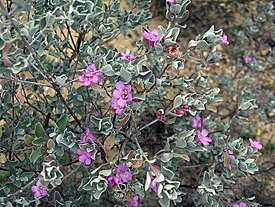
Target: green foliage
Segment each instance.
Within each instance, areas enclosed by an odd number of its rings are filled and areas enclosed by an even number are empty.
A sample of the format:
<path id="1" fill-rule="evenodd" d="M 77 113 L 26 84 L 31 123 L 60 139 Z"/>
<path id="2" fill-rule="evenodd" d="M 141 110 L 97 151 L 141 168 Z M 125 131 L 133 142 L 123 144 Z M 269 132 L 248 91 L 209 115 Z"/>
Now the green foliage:
<path id="1" fill-rule="evenodd" d="M 253 174 L 259 169 L 255 162 L 260 153 L 255 147 L 250 146 L 238 135 L 232 134 L 232 128 L 252 110 L 257 108 L 255 99 L 246 95 L 240 96 L 240 102 L 236 103 L 235 112 L 228 123 L 224 123 L 214 115 L 218 104 L 223 101 L 218 87 L 212 88 L 208 82 L 209 77 L 202 71 L 222 58 L 221 53 L 217 51 L 223 34 L 221 29 L 215 30 L 213 26 L 207 31 L 189 41 L 187 48 L 183 49 L 178 44 L 181 31 L 187 27 L 184 23 L 189 15 L 187 8 L 191 0 L 178 0 L 174 3 L 166 2 L 166 17 L 169 22 L 167 27 L 149 28 L 144 22 L 151 18 L 150 1 L 128 1 L 130 9 L 124 11 L 119 0 L 109 1 L 96 0 L 44 1 L 29 1 L 12 1 L 7 6 L 0 2 L 0 72 L 1 83 L 0 134 L 1 139 L 0 158 L 0 171 L 4 173 L 5 179 L 1 180 L 0 197 L 1 206 L 85 206 L 118 204 L 122 206 L 129 205 L 138 195 L 138 202 L 145 205 L 145 197 L 157 200 L 162 207 L 176 206 L 183 201 L 186 195 L 192 195 L 193 205 L 200 206 L 225 206 L 239 199 L 238 195 L 233 195 L 228 189 L 232 183 L 242 181 L 238 177 Z M 138 29 L 141 24 L 143 33 L 157 31 L 159 40 L 151 42 L 154 34 L 150 33 L 148 40 L 143 34 L 143 41 L 137 40 L 137 50 L 130 50 L 125 48 L 126 54 L 134 54 L 136 60 L 122 59 L 123 53 L 109 47 L 108 43 L 121 34 L 126 38 L 127 30 Z M 268 17 L 255 17 L 254 20 L 261 23 L 267 19 L 273 19 L 272 5 L 261 8 Z M 261 31 L 248 19 L 244 24 L 251 28 L 246 31 L 253 36 Z M 206 144 L 199 140 L 199 132 L 208 129 L 210 142 Z M 183 178 L 184 168 L 193 173 L 194 166 L 200 168 L 191 180 Z M 82 85 L 81 75 L 87 73 L 86 67 L 96 69 Z M 114 94 L 118 91 L 121 97 L 116 104 L 117 109 L 123 109 L 123 113 L 114 112 Z M 192 120 L 196 116 L 204 119 L 200 127 L 192 126 Z M 258 72 L 264 70 L 260 64 L 252 63 L 248 66 Z M 196 66 L 185 65 L 186 59 L 190 59 L 196 62 Z M 127 103 L 124 108 L 117 103 L 126 99 Z M 189 182 L 194 181 L 191 188 L 186 188 L 185 181 Z M 221 84 L 230 85 L 225 78 L 220 80 Z M 229 159 L 229 151 L 234 151 L 234 159 Z M 249 94 L 254 92 L 246 88 L 242 94 Z M 123 84 L 125 88 L 121 92 L 118 83 Z M 251 81 L 248 75 L 243 81 Z M 242 38 L 243 34 L 239 31 L 238 38 Z M 94 83 L 87 87 L 86 81 Z M 246 201 L 257 205 L 251 199 Z M 93 79 L 98 75 L 99 81 Z M 186 72 L 191 70 L 190 77 Z M 270 104 L 275 101 L 271 97 Z"/>

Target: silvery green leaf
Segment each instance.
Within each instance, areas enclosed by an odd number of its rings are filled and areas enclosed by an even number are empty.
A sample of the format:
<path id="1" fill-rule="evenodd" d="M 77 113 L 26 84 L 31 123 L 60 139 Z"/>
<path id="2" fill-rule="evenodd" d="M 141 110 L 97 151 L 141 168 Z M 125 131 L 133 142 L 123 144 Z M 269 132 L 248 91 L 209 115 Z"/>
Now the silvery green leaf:
<path id="1" fill-rule="evenodd" d="M 170 7 L 170 12 L 176 15 L 178 15 L 180 12 L 182 8 L 183 7 L 179 4 L 172 4 Z"/>
<path id="2" fill-rule="evenodd" d="M 163 52 L 163 48 L 161 44 L 160 43 L 156 43 L 154 46 L 155 50 L 157 55 L 161 55 Z"/>
<path id="3" fill-rule="evenodd" d="M 115 71 L 113 70 L 111 65 L 109 64 L 106 65 L 101 68 L 101 71 L 107 76 L 112 76 L 116 75 Z"/>
<path id="4" fill-rule="evenodd" d="M 198 42 L 196 46 L 197 49 L 202 50 L 206 50 L 204 49 L 208 48 L 209 45 L 208 44 L 205 40 L 202 40 L 198 41 Z"/>
<path id="5" fill-rule="evenodd" d="M 120 72 L 120 76 L 122 79 L 123 80 L 128 83 L 130 82 L 132 78 L 132 74 L 128 71 L 123 68 L 121 68 Z"/>
<path id="6" fill-rule="evenodd" d="M 178 36 L 180 32 L 180 29 L 178 28 L 172 28 L 167 35 L 167 38 L 171 39 L 173 42 L 176 42 Z"/>
<path id="7" fill-rule="evenodd" d="M 174 100 L 173 103 L 173 109 L 175 109 L 181 106 L 183 102 L 181 95 L 177 95 Z"/>
<path id="8" fill-rule="evenodd" d="M 99 175 L 102 175 L 106 177 L 110 176 L 111 172 L 112 173 L 111 169 L 107 169 L 109 170 L 103 170 L 99 172 Z"/>
<path id="9" fill-rule="evenodd" d="M 173 157 L 173 153 L 163 153 L 159 155 L 158 154 L 158 159 L 159 159 L 163 162 L 169 162 Z"/>
<path id="10" fill-rule="evenodd" d="M 157 193 L 158 197 L 161 197 L 161 194 L 163 189 L 163 185 L 159 185 L 158 188 L 158 192 Z"/>
<path id="11" fill-rule="evenodd" d="M 149 172 L 147 172 L 146 175 L 146 181 L 145 182 L 144 189 L 146 192 L 149 188 L 151 182 L 151 178 Z"/>
<path id="12" fill-rule="evenodd" d="M 199 41 L 191 40 L 190 40 L 188 44 L 188 48 L 192 47 L 196 47 L 198 42 Z"/>
<path id="13" fill-rule="evenodd" d="M 24 69 L 28 66 L 28 62 L 25 58 L 21 57 L 19 57 L 18 62 L 13 65 L 12 69 L 13 73 L 17 73 L 16 74 L 20 72 L 20 71 Z"/>
<path id="14" fill-rule="evenodd" d="M 154 184 L 158 182 L 161 182 L 165 180 L 165 178 L 163 174 L 162 173 L 158 173 L 157 176 L 153 181 Z"/>
<path id="15" fill-rule="evenodd" d="M 256 100 L 254 99 L 252 99 L 241 103 L 238 109 L 243 111 L 250 110 L 255 108 L 259 108 L 258 107 L 256 104 Z"/>
<path id="16" fill-rule="evenodd" d="M 208 31 L 204 34 L 202 39 L 206 38 L 209 34 L 210 35 L 214 34 L 214 25 L 212 25 Z"/>
<path id="17" fill-rule="evenodd" d="M 62 86 L 66 83 L 67 77 L 64 73 L 63 75 L 56 77 L 56 79 L 55 80 L 58 85 Z"/>
<path id="18" fill-rule="evenodd" d="M 178 70 L 180 61 L 173 61 L 172 64 L 172 69 L 174 70 Z"/>
<path id="19" fill-rule="evenodd" d="M 205 106 L 202 101 L 198 100 L 194 100 L 196 101 L 192 104 L 196 107 L 197 110 L 205 110 Z"/>
<path id="20" fill-rule="evenodd" d="M 167 179 L 172 180 L 175 174 L 170 170 L 164 166 L 163 167 L 161 170 L 162 173 Z"/>
<path id="21" fill-rule="evenodd" d="M 162 207 L 170 207 L 170 202 L 169 198 L 165 196 L 166 197 L 164 197 L 160 199 L 158 200 L 160 201 L 158 201 L 161 206 Z"/>

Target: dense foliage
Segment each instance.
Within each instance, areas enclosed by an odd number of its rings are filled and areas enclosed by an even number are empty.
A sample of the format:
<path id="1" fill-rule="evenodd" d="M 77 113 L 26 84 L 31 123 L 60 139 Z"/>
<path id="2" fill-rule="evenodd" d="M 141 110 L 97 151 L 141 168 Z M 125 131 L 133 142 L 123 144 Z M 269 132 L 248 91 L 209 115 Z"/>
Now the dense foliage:
<path id="1" fill-rule="evenodd" d="M 247 94 L 240 97 L 229 122 L 222 122 L 220 117 L 215 115 L 218 106 L 222 101 L 219 88 L 212 88 L 204 70 L 221 59 L 222 55 L 218 48 L 231 46 L 231 39 L 220 29 L 216 30 L 213 25 L 203 35 L 193 34 L 194 38 L 188 42 L 187 48 L 182 48 L 177 42 L 180 32 L 187 27 L 185 23 L 189 15 L 190 0 L 166 0 L 166 16 L 168 23 L 166 27 L 150 28 L 144 23 L 151 18 L 150 8 L 150 0 L 131 0 L 131 10 L 123 10 L 119 0 L 110 1 L 94 0 L 77 0 L 69 1 L 59 0 L 45 1 L 16 0 L 8 1 L 6 6 L 0 1 L 0 56 L 1 84 L 0 135 L 1 139 L 0 152 L 0 201 L 2 206 L 130 206 L 152 206 L 155 200 L 163 207 L 180 206 L 191 196 L 192 206 L 261 206 L 252 198 L 245 198 L 239 195 L 235 187 L 242 181 L 243 176 L 255 174 L 258 168 L 255 162 L 263 146 L 252 137 L 246 139 L 231 131 L 237 122 L 242 127 L 242 121 L 257 107 L 255 98 L 250 100 Z M 129 29 L 142 30 L 142 38 L 136 41 L 136 49 L 120 51 L 108 47 L 108 43 L 121 34 L 126 35 Z M 260 72 L 262 68 L 252 53 L 239 46 L 236 52 L 248 67 Z M 274 19 L 274 11 L 271 3 L 266 10 L 268 17 Z M 198 62 L 195 67 L 185 68 L 186 59 Z M 238 39 L 245 36 L 239 32 L 235 32 Z"/>

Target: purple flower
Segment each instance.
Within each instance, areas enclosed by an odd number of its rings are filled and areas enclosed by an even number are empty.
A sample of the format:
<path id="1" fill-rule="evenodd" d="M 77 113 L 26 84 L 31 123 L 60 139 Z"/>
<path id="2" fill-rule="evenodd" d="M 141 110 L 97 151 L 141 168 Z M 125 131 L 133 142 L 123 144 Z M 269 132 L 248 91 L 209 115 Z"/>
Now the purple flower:
<path id="1" fill-rule="evenodd" d="M 249 141 L 251 145 L 250 145 L 253 149 L 260 150 L 262 149 L 262 145 L 258 142 L 253 140 L 254 139 L 249 138 Z"/>
<path id="2" fill-rule="evenodd" d="M 157 193 L 158 192 L 158 188 L 160 184 L 159 182 L 156 182 L 154 187 L 153 182 L 154 177 L 151 177 L 151 181 L 149 187 L 151 189 L 155 192 Z"/>
<path id="3" fill-rule="evenodd" d="M 131 86 L 130 84 L 125 86 L 122 81 L 120 81 L 116 83 L 116 88 L 113 92 L 113 96 L 111 100 L 111 105 L 112 107 L 115 111 L 115 113 L 120 114 L 122 114 L 123 110 L 125 107 L 127 103 L 132 101 Z"/>
<path id="4" fill-rule="evenodd" d="M 120 164 L 114 171 L 116 175 L 116 178 L 120 179 L 120 182 L 122 179 L 122 181 L 127 183 L 128 182 L 132 179 L 132 174 L 131 172 L 127 172 L 127 166 L 125 162 L 124 164 Z"/>
<path id="5" fill-rule="evenodd" d="M 234 152 L 233 151 L 229 151 L 228 155 L 229 153 L 229 159 L 231 160 L 235 159 Z M 226 166 L 228 170 L 231 170 L 232 168 L 231 164 L 230 163 Z"/>
<path id="6" fill-rule="evenodd" d="M 153 47 L 155 43 L 159 41 L 160 39 L 159 30 L 157 29 L 152 29 L 154 30 L 147 29 L 145 28 L 143 32 L 143 38 L 149 41 L 150 46 Z"/>
<path id="7" fill-rule="evenodd" d="M 118 103 L 118 99 L 117 99 L 113 97 L 112 97 L 111 101 L 111 105 L 117 115 L 118 113 L 119 115 L 123 113 L 124 107 L 119 106 Z"/>
<path id="8" fill-rule="evenodd" d="M 107 178 L 108 182 L 108 186 L 111 187 L 112 187 L 116 184 L 120 183 L 121 179 L 115 176 L 110 176 Z"/>
<path id="9" fill-rule="evenodd" d="M 48 191 L 47 187 L 44 187 L 39 180 L 38 180 L 34 186 L 33 185 L 31 189 L 34 194 L 34 198 L 37 199 L 38 199 L 47 195 L 48 195 Z"/>
<path id="10" fill-rule="evenodd" d="M 91 64 L 93 65 L 88 66 L 86 71 L 84 71 L 83 70 L 82 75 L 78 76 L 79 81 L 83 83 L 86 86 L 91 87 L 95 84 L 99 83 L 101 80 L 100 76 L 102 76 L 102 73 L 97 71 L 96 68 L 95 64 Z"/>
<path id="11" fill-rule="evenodd" d="M 226 34 L 222 34 L 224 35 L 220 38 L 220 43 L 223 44 L 228 45 L 229 44 L 228 37 Z"/>
<path id="12" fill-rule="evenodd" d="M 135 196 L 128 202 L 127 206 L 130 207 L 138 207 L 138 198 L 139 198 L 137 194 L 136 196 Z"/>
<path id="13" fill-rule="evenodd" d="M 84 144 L 89 140 L 91 140 L 93 142 L 98 142 L 97 138 L 93 136 L 88 128 L 87 127 L 85 134 L 82 139 L 81 138 L 80 144 Z"/>
<path id="14" fill-rule="evenodd" d="M 117 101 L 119 106 L 124 107 L 125 107 L 127 102 L 131 102 L 132 101 L 131 86 L 130 84 L 125 86 L 122 81 L 120 81 L 116 83 L 116 88 L 113 93 L 113 97 L 117 99 L 119 101 Z"/>
<path id="15" fill-rule="evenodd" d="M 252 59 L 248 54 L 246 57 L 245 55 L 244 61 L 245 59 L 245 63 L 249 63 Z"/>
<path id="16" fill-rule="evenodd" d="M 120 57 L 116 60 L 129 60 L 132 65 L 135 61 L 136 59 L 136 58 L 134 54 L 129 54 L 126 52 L 127 53 L 121 52 L 120 55 L 121 53 L 121 57 Z"/>
<path id="17" fill-rule="evenodd" d="M 195 141 L 197 142 L 201 142 L 204 146 L 210 145 L 208 144 L 213 141 L 212 140 L 210 137 L 207 137 L 208 133 L 209 132 L 205 129 L 202 129 L 202 131 L 197 130 L 196 133 L 197 131 L 197 136 L 195 137 Z"/>
<path id="18" fill-rule="evenodd" d="M 245 202 L 241 202 L 238 204 L 239 203 L 235 203 L 231 206 L 234 207 L 247 207 L 247 204 Z"/>
<path id="19" fill-rule="evenodd" d="M 258 63 L 257 62 L 256 58 L 253 58 L 253 59 L 254 64 Z"/>
<path id="20" fill-rule="evenodd" d="M 175 3 L 176 3 L 176 0 L 166 0 L 166 2 Z"/>
<path id="21" fill-rule="evenodd" d="M 88 152 L 87 150 L 83 150 L 79 148 L 78 150 L 77 148 L 77 153 L 79 157 L 79 161 L 82 163 L 86 163 L 84 164 L 87 165 L 87 166 L 91 164 L 91 157 L 94 153 L 94 151 L 92 151 Z"/>
<path id="22" fill-rule="evenodd" d="M 195 116 L 192 121 L 192 127 L 195 128 L 201 128 L 203 123 L 203 121 L 200 116 Z"/>

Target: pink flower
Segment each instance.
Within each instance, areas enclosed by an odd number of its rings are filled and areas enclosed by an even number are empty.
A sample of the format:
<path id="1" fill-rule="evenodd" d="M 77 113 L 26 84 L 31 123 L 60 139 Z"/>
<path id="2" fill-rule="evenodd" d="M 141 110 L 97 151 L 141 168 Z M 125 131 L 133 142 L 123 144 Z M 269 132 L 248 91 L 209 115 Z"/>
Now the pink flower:
<path id="1" fill-rule="evenodd" d="M 80 142 L 80 144 L 84 144 L 89 140 L 91 140 L 91 142 L 98 142 L 97 138 L 93 136 L 88 128 L 87 127 L 85 135 L 83 137 Z"/>
<path id="2" fill-rule="evenodd" d="M 247 207 L 247 204 L 245 202 L 241 202 L 238 204 L 239 203 L 235 203 L 231 206 L 234 207 Z"/>
<path id="3" fill-rule="evenodd" d="M 245 63 L 249 63 L 252 59 L 248 54 L 246 57 L 245 55 L 244 61 L 245 59 Z"/>
<path id="4" fill-rule="evenodd" d="M 86 71 L 83 71 L 81 76 L 78 76 L 79 81 L 83 83 L 86 86 L 91 87 L 95 84 L 99 83 L 101 80 L 102 73 L 97 71 L 96 68 L 95 64 L 91 64 L 93 65 L 88 66 Z"/>
<path id="5" fill-rule="evenodd" d="M 176 3 L 176 0 L 166 0 L 166 2 L 175 3 Z"/>
<path id="6" fill-rule="evenodd" d="M 228 37 L 225 33 L 221 38 L 220 41 L 221 45 L 222 44 L 228 45 L 229 44 Z"/>
<path id="7" fill-rule="evenodd" d="M 189 109 L 189 105 L 188 104 L 185 104 L 181 107 L 185 110 L 188 110 Z"/>
<path id="8" fill-rule="evenodd" d="M 235 159 L 235 156 L 233 154 L 235 153 L 233 151 L 229 151 L 228 155 L 229 153 L 229 159 L 231 160 Z M 226 166 L 228 170 L 231 170 L 232 168 L 231 164 L 230 163 Z"/>
<path id="9" fill-rule="evenodd" d="M 48 191 L 47 187 L 44 187 L 39 180 L 38 180 L 34 186 L 33 185 L 31 189 L 34 194 L 34 198 L 37 199 L 38 199 L 47 195 L 48 195 Z"/>
<path id="10" fill-rule="evenodd" d="M 200 116 L 195 116 L 192 121 L 192 127 L 195 128 L 201 128 L 203 123 L 203 121 Z"/>
<path id="11" fill-rule="evenodd" d="M 161 109 L 157 111 L 157 116 L 160 117 L 164 114 L 164 111 Z"/>
<path id="12" fill-rule="evenodd" d="M 135 196 L 128 202 L 127 206 L 130 207 L 138 207 L 138 198 L 139 198 L 137 194 L 136 196 Z"/>
<path id="13" fill-rule="evenodd" d="M 181 116 L 185 115 L 185 111 L 184 110 L 180 110 L 178 109 L 174 111 L 177 112 L 175 113 Z"/>
<path id="14" fill-rule="evenodd" d="M 92 151 L 88 152 L 87 150 L 83 150 L 79 148 L 78 150 L 77 148 L 77 153 L 79 157 L 79 161 L 82 163 L 86 163 L 84 164 L 87 165 L 87 166 L 91 164 L 91 157 L 94 153 L 94 151 Z"/>
<path id="15" fill-rule="evenodd" d="M 163 115 L 161 118 L 161 119 L 163 122 L 167 122 L 168 118 L 167 117 Z"/>
<path id="16" fill-rule="evenodd" d="M 209 145 L 209 143 L 213 141 L 212 140 L 210 137 L 207 137 L 208 133 L 209 132 L 205 129 L 202 129 L 202 131 L 197 130 L 197 132 L 196 130 L 197 136 L 196 135 L 195 140 L 196 142 L 200 142 L 205 146 Z"/>
<path id="17" fill-rule="evenodd" d="M 258 142 L 253 140 L 250 138 L 249 137 L 249 141 L 251 145 L 250 145 L 253 149 L 260 150 L 262 149 L 262 145 Z"/>
<path id="18" fill-rule="evenodd" d="M 253 59 L 254 64 L 258 63 L 257 62 L 256 58 L 253 58 Z"/>
<path id="19" fill-rule="evenodd" d="M 111 187 L 112 187 L 116 184 L 120 183 L 121 179 L 115 176 L 110 176 L 107 178 L 108 182 L 108 186 Z"/>
<path id="20" fill-rule="evenodd" d="M 116 98 L 112 97 L 111 101 L 111 105 L 117 115 L 118 113 L 119 115 L 123 113 L 124 107 L 119 106 L 117 102 L 118 100 Z"/>
<path id="21" fill-rule="evenodd" d="M 159 41 L 160 39 L 159 30 L 156 29 L 152 30 L 148 29 L 145 28 L 143 32 L 143 38 L 149 41 L 150 46 L 153 47 L 155 43 Z"/>
<path id="22" fill-rule="evenodd" d="M 132 88 L 130 84 L 126 86 L 124 84 L 122 81 L 120 81 L 116 83 L 116 89 L 114 90 L 112 99 L 111 104 L 113 108 L 115 110 L 119 108 L 125 108 L 127 102 L 131 102 L 133 100 L 131 92 Z"/>
<path id="23" fill-rule="evenodd" d="M 164 115 L 164 110 L 163 109 L 159 109 L 157 113 L 157 116 L 164 122 L 165 122 L 169 119 Z"/>
<path id="24" fill-rule="evenodd" d="M 120 56 L 117 60 L 129 60 L 131 63 L 132 64 L 135 62 L 136 58 L 134 54 L 128 54 L 123 52 L 119 53 L 121 54 L 121 58 Z"/>
<path id="25" fill-rule="evenodd" d="M 116 178 L 118 178 L 121 182 L 121 180 L 126 183 L 130 181 L 132 178 L 132 173 L 127 171 L 127 167 L 126 163 L 122 163 L 124 164 L 120 164 L 114 171 L 116 174 Z"/>

